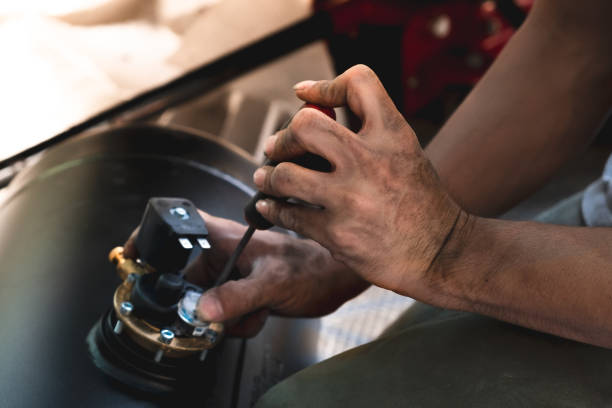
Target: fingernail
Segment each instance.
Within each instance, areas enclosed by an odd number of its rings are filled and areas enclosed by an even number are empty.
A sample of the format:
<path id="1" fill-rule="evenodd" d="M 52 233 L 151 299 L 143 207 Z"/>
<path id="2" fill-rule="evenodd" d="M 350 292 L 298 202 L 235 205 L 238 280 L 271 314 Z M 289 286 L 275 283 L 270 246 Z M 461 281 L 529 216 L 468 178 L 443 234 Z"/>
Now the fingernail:
<path id="1" fill-rule="evenodd" d="M 294 85 L 293 89 L 295 90 L 293 91 L 300 91 L 312 86 L 313 85 L 317 82 L 312 80 L 307 80 L 298 83 Z"/>
<path id="2" fill-rule="evenodd" d="M 265 178 L 266 171 L 262 168 L 259 168 L 254 172 L 253 176 L 253 180 L 254 184 L 258 187 L 260 187 L 263 185 Z"/>
<path id="3" fill-rule="evenodd" d="M 222 321 L 223 313 L 221 305 L 218 299 L 212 296 L 208 296 L 205 294 L 200 297 L 198 304 L 198 316 L 200 320 L 204 321 L 208 321 L 217 322 Z"/>
<path id="4" fill-rule="evenodd" d="M 277 135 L 272 135 L 266 139 L 264 146 L 264 153 L 269 157 L 272 153 L 277 139 Z"/>
<path id="5" fill-rule="evenodd" d="M 267 215 L 265 214 L 267 213 L 269 208 L 269 204 L 268 200 L 258 200 L 256 204 L 256 208 L 259 213 L 263 215 Z"/>

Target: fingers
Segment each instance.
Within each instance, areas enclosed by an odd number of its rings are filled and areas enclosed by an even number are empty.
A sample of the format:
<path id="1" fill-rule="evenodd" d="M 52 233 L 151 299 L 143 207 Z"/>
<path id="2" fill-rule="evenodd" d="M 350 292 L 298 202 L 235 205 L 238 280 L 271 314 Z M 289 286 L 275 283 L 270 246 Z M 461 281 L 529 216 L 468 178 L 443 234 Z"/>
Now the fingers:
<path id="1" fill-rule="evenodd" d="M 238 318 L 267 307 L 272 301 L 274 294 L 270 292 L 271 287 L 267 285 L 264 280 L 256 277 L 249 277 L 242 279 L 233 281 L 229 281 L 222 285 L 211 289 L 204 293 L 201 297 L 198 304 L 198 317 L 204 321 L 221 322 Z"/>
<path id="2" fill-rule="evenodd" d="M 209 234 L 208 238 L 211 243 L 217 252 L 228 254 L 232 251 L 236 244 L 241 238 L 247 227 L 237 222 L 231 220 L 213 216 L 203 211 L 197 210 L 204 220 Z"/>
<path id="3" fill-rule="evenodd" d="M 264 193 L 280 198 L 289 197 L 295 198 L 316 205 L 325 206 L 327 203 L 329 180 L 330 175 L 328 174 L 307 169 L 293 163 L 287 162 L 283 162 L 274 167 L 270 166 L 265 166 L 257 170 L 253 176 L 253 180 L 258 189 Z"/>
<path id="4" fill-rule="evenodd" d="M 197 210 L 204 220 L 211 240 L 215 243 L 215 249 L 219 249 L 222 252 L 230 252 L 235 244 L 242 236 L 246 228 L 244 225 L 227 219 L 213 216 L 203 211 Z M 124 245 L 124 256 L 128 258 L 136 259 L 139 255 L 135 245 L 135 242 L 139 232 L 139 226 L 132 233 Z"/>
<path id="5" fill-rule="evenodd" d="M 244 337 L 251 337 L 257 334 L 263 326 L 271 310 L 286 302 L 289 291 L 286 286 L 287 280 L 283 274 L 286 266 L 283 261 L 274 261 L 269 257 L 260 257 L 255 263 L 253 272 L 249 277 L 236 281 L 230 281 L 218 287 L 210 289 L 202 295 L 199 301 L 197 311 L 199 318 L 204 321 L 225 322 L 228 326 L 228 335 Z"/>
<path id="6" fill-rule="evenodd" d="M 293 204 L 286 203 L 271 199 L 257 201 L 256 207 L 257 211 L 265 218 L 272 223 L 276 225 L 296 232 L 304 236 L 312 239 L 324 245 L 321 234 L 324 230 L 325 218 L 325 210 Z"/>
<path id="7" fill-rule="evenodd" d="M 220 287 L 214 288 L 205 293 L 199 303 L 200 316 L 208 321 L 225 321 L 236 319 L 237 323 L 233 324 L 228 330 L 229 335 L 244 337 L 252 337 L 260 331 L 270 311 L 264 306 L 271 302 L 270 291 L 263 290 L 267 287 L 261 278 L 249 278 L 241 280 L 228 282 Z M 194 262 L 189 265 L 186 274 L 188 280 L 194 283 L 203 285 L 208 284 L 216 278 L 217 272 L 221 270 L 227 258 L 228 253 L 232 251 L 244 232 L 246 227 L 233 221 L 213 216 L 200 210 L 200 215 L 204 218 L 209 234 L 209 238 L 215 249 L 198 257 Z M 135 246 L 135 240 L 138 234 L 138 227 L 132 233 L 124 246 L 124 252 L 127 257 L 134 259 L 139 257 Z M 283 238 L 281 234 L 269 232 L 263 232 L 265 243 L 276 244 Z"/>
<path id="8" fill-rule="evenodd" d="M 186 267 L 185 274 L 188 281 L 203 286 L 209 286 L 215 281 L 223 269 L 229 257 L 244 234 L 247 227 L 235 221 L 213 216 L 203 211 L 198 210 L 205 222 L 209 233 L 208 238 L 212 248 L 203 252 L 192 262 Z M 240 256 L 231 276 L 238 274 L 245 277 L 250 271 L 250 263 L 253 253 L 257 254 L 262 248 L 261 241 L 269 242 L 273 245 L 278 242 L 277 234 L 265 232 L 257 232 L 254 238 L 252 238 L 244 253 Z M 265 238 L 260 238 L 263 234 Z"/>
<path id="9" fill-rule="evenodd" d="M 347 106 L 365 123 L 369 121 L 384 121 L 385 112 L 390 106 L 394 108 L 393 103 L 387 94 L 382 84 L 374 72 L 365 65 L 355 65 L 334 79 L 321 81 L 304 81 L 295 85 L 294 89 L 298 97 L 304 101 L 329 107 Z"/>
<path id="10" fill-rule="evenodd" d="M 310 152 L 325 158 L 333 165 L 343 157 L 343 141 L 352 135 L 350 131 L 318 110 L 310 108 L 304 108 L 297 112 L 287 128 L 281 130 L 267 140 L 264 149 L 265 153 L 271 160 L 279 162 L 295 158 Z"/>
<path id="11" fill-rule="evenodd" d="M 183 273 L 186 280 L 192 283 L 203 287 L 210 286 L 215 281 L 222 270 L 229 255 L 227 255 L 215 250 L 216 251 L 206 251 L 202 253 L 192 262 L 186 267 Z"/>
<path id="12" fill-rule="evenodd" d="M 226 260 L 233 251 L 238 243 L 242 238 L 246 230 L 246 226 L 237 222 L 227 219 L 213 216 L 200 210 L 198 211 L 204 219 L 209 233 L 208 238 L 214 251 L 210 252 Z M 288 235 L 272 231 L 256 231 L 238 262 L 239 266 L 244 260 L 247 263 L 253 261 L 254 257 L 260 256 L 263 253 L 268 253 L 282 246 Z"/>

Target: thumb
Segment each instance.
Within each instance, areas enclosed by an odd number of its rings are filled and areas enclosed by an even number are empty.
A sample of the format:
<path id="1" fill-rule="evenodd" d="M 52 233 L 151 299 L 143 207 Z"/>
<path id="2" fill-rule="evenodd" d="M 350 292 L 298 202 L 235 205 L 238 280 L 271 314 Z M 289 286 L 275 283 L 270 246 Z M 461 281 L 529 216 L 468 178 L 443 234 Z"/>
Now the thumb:
<path id="1" fill-rule="evenodd" d="M 246 278 L 227 282 L 220 286 L 211 289 L 203 293 L 198 303 L 197 314 L 202 321 L 222 322 L 238 318 L 266 307 L 274 302 L 274 293 L 273 286 L 262 277 L 266 274 L 254 273 Z"/>
<path id="2" fill-rule="evenodd" d="M 393 105 L 382 84 L 374 72 L 365 65 L 357 65 L 350 68 L 342 74 L 332 80 L 312 81 L 304 81 L 293 86 L 297 97 L 307 102 L 327 107 L 335 107 L 346 106 L 362 120 L 381 118 L 381 106 Z"/>

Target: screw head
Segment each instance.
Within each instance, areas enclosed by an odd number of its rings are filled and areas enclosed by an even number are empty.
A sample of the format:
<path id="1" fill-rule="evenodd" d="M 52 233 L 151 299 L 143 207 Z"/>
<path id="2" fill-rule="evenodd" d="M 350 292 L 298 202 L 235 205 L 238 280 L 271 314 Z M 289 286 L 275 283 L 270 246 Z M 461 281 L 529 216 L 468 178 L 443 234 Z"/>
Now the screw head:
<path id="1" fill-rule="evenodd" d="M 190 218 L 188 211 L 184 208 L 179 206 L 180 207 L 174 207 L 169 210 L 170 214 L 174 215 L 174 216 L 183 220 L 186 220 Z"/>
<path id="2" fill-rule="evenodd" d="M 120 308 L 120 314 L 125 316 L 129 316 L 133 310 L 134 308 L 133 304 L 130 302 L 124 301 L 126 302 L 122 302 Z"/>
<path id="3" fill-rule="evenodd" d="M 216 343 L 218 335 L 217 332 L 211 329 L 206 329 L 205 334 L 204 332 L 204 337 L 212 344 Z"/>
<path id="4" fill-rule="evenodd" d="M 175 336 L 174 332 L 170 330 L 166 329 L 162 329 L 160 332 L 160 336 L 159 339 L 162 343 L 166 344 L 170 344 L 174 338 Z"/>

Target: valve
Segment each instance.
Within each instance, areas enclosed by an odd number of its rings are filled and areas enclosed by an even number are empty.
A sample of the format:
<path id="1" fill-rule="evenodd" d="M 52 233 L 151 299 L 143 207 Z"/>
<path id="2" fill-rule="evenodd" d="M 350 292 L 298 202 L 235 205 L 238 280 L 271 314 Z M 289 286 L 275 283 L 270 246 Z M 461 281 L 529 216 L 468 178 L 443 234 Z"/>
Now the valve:
<path id="1" fill-rule="evenodd" d="M 196 314 L 197 300 L 206 288 L 188 282 L 184 277 L 184 270 L 194 258 L 211 250 L 205 223 L 193 203 L 186 199 L 161 197 L 149 199 L 134 243 L 140 257 L 136 260 L 126 258 L 122 247 L 117 247 L 110 251 L 109 257 L 122 281 L 114 293 L 112 307 L 91 330 L 87 341 L 95 364 L 108 374 L 141 390 L 158 392 L 174 390 L 181 378 L 205 364 L 210 351 L 222 341 L 224 330 L 223 323 L 199 321 Z"/>

